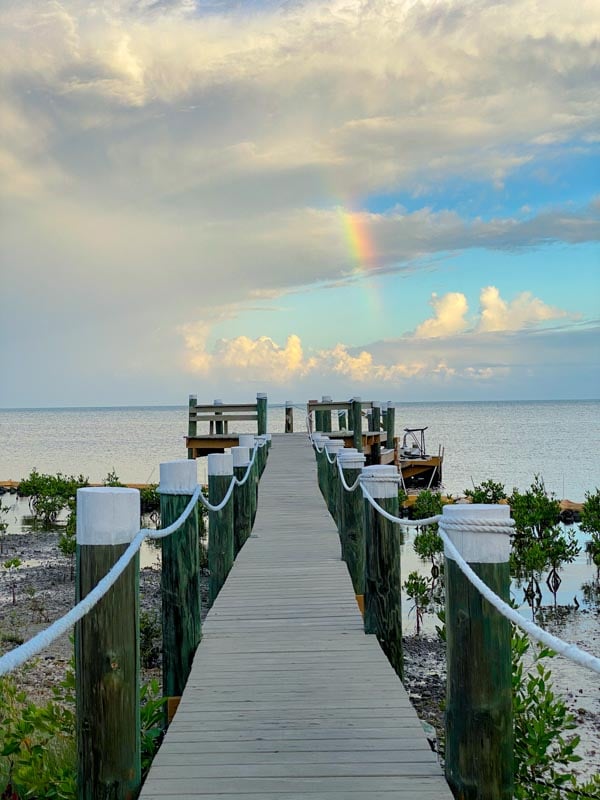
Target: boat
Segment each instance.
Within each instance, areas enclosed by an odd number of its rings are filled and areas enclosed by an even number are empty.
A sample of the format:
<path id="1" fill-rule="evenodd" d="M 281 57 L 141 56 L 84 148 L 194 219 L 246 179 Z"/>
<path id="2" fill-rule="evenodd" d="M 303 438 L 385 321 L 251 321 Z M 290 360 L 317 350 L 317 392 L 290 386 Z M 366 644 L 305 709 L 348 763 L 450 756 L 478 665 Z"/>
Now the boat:
<path id="1" fill-rule="evenodd" d="M 404 428 L 402 442 L 398 444 L 395 456 L 395 463 L 402 477 L 403 488 L 408 492 L 426 489 L 439 490 L 442 485 L 442 470 L 444 454 L 444 449 L 439 445 L 437 455 L 428 454 L 426 448 L 425 435 L 428 426 L 420 428 Z"/>

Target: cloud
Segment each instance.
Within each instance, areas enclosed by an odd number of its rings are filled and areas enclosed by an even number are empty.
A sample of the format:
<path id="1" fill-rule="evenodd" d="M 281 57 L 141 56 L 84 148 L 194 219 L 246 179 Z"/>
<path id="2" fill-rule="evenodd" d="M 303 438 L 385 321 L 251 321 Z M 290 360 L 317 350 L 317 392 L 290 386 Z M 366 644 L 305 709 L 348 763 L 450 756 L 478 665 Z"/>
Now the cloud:
<path id="1" fill-rule="evenodd" d="M 521 292 L 510 303 L 504 300 L 496 286 L 488 286 L 481 289 L 480 296 L 480 312 L 472 330 L 479 333 L 501 331 L 515 331 L 536 326 L 544 322 L 566 318 L 576 319 L 578 315 L 570 314 L 564 310 L 547 304 L 527 291 Z M 432 338 L 453 336 L 469 329 L 469 323 L 465 318 L 468 308 L 466 296 L 460 292 L 450 292 L 440 297 L 434 292 L 429 303 L 434 307 L 435 315 L 418 325 L 414 333 L 414 338 Z"/>
<path id="2" fill-rule="evenodd" d="M 415 332 L 415 336 L 425 338 L 444 336 L 460 333 L 469 326 L 465 316 L 468 310 L 467 300 L 464 294 L 457 292 L 450 292 L 441 297 L 434 293 L 431 298 L 430 304 L 434 307 L 435 316 L 426 320 L 418 326 Z"/>
<path id="3" fill-rule="evenodd" d="M 567 312 L 556 307 L 549 306 L 529 292 L 521 292 L 509 303 L 502 299 L 497 288 L 493 286 L 489 286 L 482 289 L 480 295 L 481 312 L 477 329 L 483 332 L 517 330 L 535 325 L 545 321 L 561 319 L 570 316 Z"/>

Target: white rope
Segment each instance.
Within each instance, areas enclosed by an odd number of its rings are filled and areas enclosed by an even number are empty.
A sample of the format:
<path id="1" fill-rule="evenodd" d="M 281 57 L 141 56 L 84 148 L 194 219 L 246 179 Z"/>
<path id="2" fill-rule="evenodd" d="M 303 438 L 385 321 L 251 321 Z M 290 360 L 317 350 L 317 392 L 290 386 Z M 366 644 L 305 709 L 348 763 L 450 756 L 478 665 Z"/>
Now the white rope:
<path id="1" fill-rule="evenodd" d="M 138 551 L 147 535 L 147 531 L 139 531 L 122 555 L 109 571 L 88 594 L 65 615 L 22 645 L 12 650 L 0 658 L 0 676 L 5 674 L 21 666 L 28 660 L 39 653 L 59 637 L 64 634 L 78 621 L 90 611 L 118 579 L 124 571 Z"/>
<path id="2" fill-rule="evenodd" d="M 360 472 L 356 479 L 354 483 L 350 486 L 346 482 L 343 470 L 341 463 L 338 458 L 338 472 L 340 477 L 341 483 L 345 491 L 349 492 L 353 492 L 357 487 L 360 483 L 361 476 Z"/>
<path id="3" fill-rule="evenodd" d="M 155 539 L 161 539 L 166 537 L 177 531 L 188 519 L 195 507 L 202 494 L 201 488 L 198 484 L 186 507 L 180 516 L 176 521 L 166 528 L 157 529 L 141 529 L 139 533 L 148 538 Z M 188 492 L 171 492 L 170 494 L 187 495 Z"/>
<path id="4" fill-rule="evenodd" d="M 361 480 L 361 487 L 363 495 L 374 508 L 383 516 L 390 521 L 394 523 L 409 527 L 417 527 L 439 523 L 442 518 L 440 514 L 432 517 L 416 520 L 411 520 L 398 517 L 393 515 L 388 512 L 380 505 L 379 505 L 366 488 L 363 482 Z"/>
<path id="5" fill-rule="evenodd" d="M 334 451 L 333 458 L 330 458 L 329 452 L 328 451 L 325 446 L 325 451 L 326 457 L 329 463 L 333 465 L 336 461 L 337 459 L 337 455 Z"/>
<path id="6" fill-rule="evenodd" d="M 248 479 L 259 448 L 267 443 L 264 439 L 262 444 L 256 442 L 250 462 L 242 479 L 233 477 L 225 496 L 219 505 L 211 505 L 198 484 L 186 507 L 178 519 L 168 527 L 158 530 L 140 529 L 119 559 L 91 591 L 65 615 L 22 645 L 0 657 L 0 677 L 23 665 L 28 660 L 39 653 L 67 631 L 93 608 L 119 578 L 140 548 L 146 538 L 161 539 L 173 534 L 185 523 L 200 500 L 205 507 L 212 511 L 219 511 L 227 504 L 236 485 L 243 485 Z M 188 492 L 169 492 L 169 494 L 184 495 Z"/>
<path id="7" fill-rule="evenodd" d="M 39 653 L 67 631 L 93 608 L 120 577 L 140 548 L 145 538 L 161 539 L 176 532 L 187 520 L 202 495 L 200 486 L 197 486 L 188 504 L 178 519 L 168 527 L 160 530 L 140 529 L 121 556 L 106 574 L 90 592 L 61 618 L 20 646 L 0 657 L 0 677 L 23 665 L 28 660 Z"/>
<path id="8" fill-rule="evenodd" d="M 480 532 L 502 532 L 511 533 L 514 526 L 514 520 L 487 520 L 483 521 L 452 519 L 444 519 L 443 515 L 417 520 L 405 520 L 390 514 L 375 501 L 362 482 L 361 487 L 364 496 L 381 515 L 393 522 L 401 525 L 414 527 L 436 523 L 440 524 L 439 532 L 448 552 L 468 579 L 489 603 L 504 616 L 522 629 L 532 638 L 540 642 L 557 653 L 584 667 L 600 674 L 600 659 L 582 650 L 572 643 L 566 642 L 551 634 L 525 618 L 493 592 L 476 574 L 462 557 L 448 536 L 445 530 L 476 530 Z"/>
<path id="9" fill-rule="evenodd" d="M 258 447 L 256 444 L 253 450 L 253 454 L 251 460 L 247 466 L 245 474 L 243 478 L 239 479 L 235 478 L 236 485 L 241 486 L 245 484 L 249 477 L 257 455 L 258 451 Z"/>
<path id="10" fill-rule="evenodd" d="M 476 574 L 462 557 L 443 528 L 448 526 L 446 521 L 442 521 L 440 529 L 440 535 L 449 554 L 468 579 L 479 591 L 486 600 L 504 616 L 522 629 L 530 636 L 559 654 L 582 666 L 600 674 L 600 659 L 582 650 L 575 645 L 564 641 L 556 637 L 525 618 L 493 592 Z M 464 524 L 454 519 L 452 527 L 463 528 Z"/>

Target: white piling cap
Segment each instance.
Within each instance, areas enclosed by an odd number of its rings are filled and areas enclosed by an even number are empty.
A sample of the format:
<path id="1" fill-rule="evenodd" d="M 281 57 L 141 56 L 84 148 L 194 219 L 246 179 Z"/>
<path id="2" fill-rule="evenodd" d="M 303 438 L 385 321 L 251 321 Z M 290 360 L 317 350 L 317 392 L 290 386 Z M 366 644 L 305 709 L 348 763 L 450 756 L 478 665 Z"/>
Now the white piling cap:
<path id="1" fill-rule="evenodd" d="M 380 401 L 373 401 L 372 403 L 372 407 L 381 409 L 382 405 L 382 402 Z"/>
<path id="2" fill-rule="evenodd" d="M 208 454 L 208 468 L 207 472 L 209 476 L 233 476 L 233 458 L 231 453 L 225 453 L 221 454 Z"/>
<path id="3" fill-rule="evenodd" d="M 214 405 L 223 405 L 223 400 L 221 399 L 214 399 L 213 404 Z"/>
<path id="4" fill-rule="evenodd" d="M 272 440 L 272 434 L 268 433 L 263 435 L 263 438 L 265 438 L 267 442 L 271 442 Z"/>
<path id="5" fill-rule="evenodd" d="M 197 465 L 195 460 L 191 459 L 182 459 L 161 463 L 160 466 L 160 482 L 158 490 L 159 494 L 187 494 L 192 495 L 197 487 Z"/>
<path id="6" fill-rule="evenodd" d="M 257 393 L 256 398 L 257 396 L 257 400 L 260 399 L 267 399 L 267 394 L 265 393 Z"/>
<path id="7" fill-rule="evenodd" d="M 112 545 L 129 544 L 140 529 L 140 490 L 121 487 L 88 487 L 77 490 L 76 542 L 81 545 Z"/>
<path id="8" fill-rule="evenodd" d="M 195 394 L 190 394 L 189 397 L 190 400 L 197 400 L 197 395 Z"/>
<path id="9" fill-rule="evenodd" d="M 510 509 L 509 505 L 491 504 L 461 504 L 447 504 L 443 508 L 441 525 L 444 526 L 444 520 L 454 523 L 455 527 L 448 526 L 445 530 L 448 536 L 464 559 L 469 563 L 504 563 L 509 560 L 511 545 L 510 534 L 512 529 L 509 525 L 510 517 Z M 481 522 L 481 531 L 471 527 L 460 530 L 460 523 L 463 519 L 470 524 Z M 503 522 L 507 525 L 485 529 L 486 523 L 491 521 L 495 523 Z M 446 557 L 452 559 L 451 555 L 445 552 Z"/>
<path id="10" fill-rule="evenodd" d="M 291 400 L 286 400 L 285 403 L 285 407 L 287 408 L 291 408 L 293 405 L 293 401 Z"/>
<path id="11" fill-rule="evenodd" d="M 393 498 L 398 496 L 398 486 L 401 479 L 399 474 L 394 465 L 371 465 L 362 469 L 361 476 L 361 481 L 374 499 L 386 499 Z"/>
<path id="12" fill-rule="evenodd" d="M 255 438 L 254 434 L 239 434 L 239 447 L 246 447 L 250 449 L 254 449 L 255 443 Z"/>
<path id="13" fill-rule="evenodd" d="M 338 452 L 338 460 L 342 468 L 353 469 L 363 469 L 366 459 L 365 455 L 354 448 L 344 448 Z"/>
<path id="14" fill-rule="evenodd" d="M 328 453 L 333 454 L 339 451 L 344 448 L 344 444 L 343 440 L 333 440 L 329 439 L 324 443 Z"/>
<path id="15" fill-rule="evenodd" d="M 250 460 L 250 449 L 247 447 L 241 446 L 231 448 L 231 452 L 233 459 L 233 467 L 245 467 L 249 464 Z"/>

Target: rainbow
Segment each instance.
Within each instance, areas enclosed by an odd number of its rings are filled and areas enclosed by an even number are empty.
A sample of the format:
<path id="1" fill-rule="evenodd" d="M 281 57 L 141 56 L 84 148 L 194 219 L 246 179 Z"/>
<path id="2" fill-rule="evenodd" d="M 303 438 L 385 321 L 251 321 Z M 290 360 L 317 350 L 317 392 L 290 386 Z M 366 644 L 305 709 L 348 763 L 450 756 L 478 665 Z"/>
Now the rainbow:
<path id="1" fill-rule="evenodd" d="M 339 211 L 347 245 L 349 249 L 353 263 L 353 273 L 362 279 L 372 313 L 381 313 L 384 309 L 384 299 L 374 275 L 370 273 L 378 267 L 378 260 L 373 240 L 368 224 L 368 213 L 349 212 L 342 206 Z"/>

